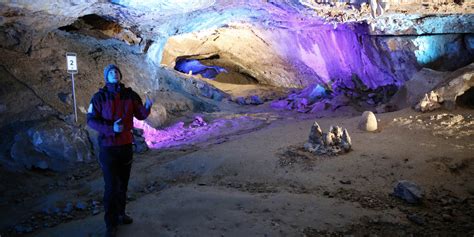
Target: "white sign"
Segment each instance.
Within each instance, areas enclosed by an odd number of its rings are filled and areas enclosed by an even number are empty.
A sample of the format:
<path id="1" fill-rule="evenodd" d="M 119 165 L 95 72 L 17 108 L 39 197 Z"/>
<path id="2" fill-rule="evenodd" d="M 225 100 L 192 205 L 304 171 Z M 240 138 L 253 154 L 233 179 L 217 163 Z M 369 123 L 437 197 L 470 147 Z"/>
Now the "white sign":
<path id="1" fill-rule="evenodd" d="M 76 73 L 78 72 L 77 65 L 76 53 L 66 53 L 67 65 L 67 69 L 68 73 Z"/>

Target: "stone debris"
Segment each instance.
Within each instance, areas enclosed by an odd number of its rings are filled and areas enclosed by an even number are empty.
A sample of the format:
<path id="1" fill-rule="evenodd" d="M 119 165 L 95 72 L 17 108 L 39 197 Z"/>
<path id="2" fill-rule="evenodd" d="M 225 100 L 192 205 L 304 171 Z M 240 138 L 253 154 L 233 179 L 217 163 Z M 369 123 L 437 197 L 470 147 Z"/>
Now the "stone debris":
<path id="1" fill-rule="evenodd" d="M 414 223 L 418 225 L 420 225 L 420 226 L 425 224 L 425 219 L 422 217 L 416 214 L 408 214 L 407 217 L 407 219 Z"/>
<path id="2" fill-rule="evenodd" d="M 423 114 L 414 116 L 394 118 L 392 123 L 400 126 L 404 126 L 409 128 L 407 129 L 416 129 L 427 130 L 431 131 L 434 136 L 441 136 L 447 138 L 451 138 L 460 139 L 464 137 L 468 137 L 474 135 L 474 120 L 472 114 L 461 114 L 442 113 L 438 114 L 432 115 Z"/>
<path id="3" fill-rule="evenodd" d="M 311 128 L 309 136 L 308 142 L 304 144 L 304 149 L 312 153 L 320 155 L 338 155 L 342 153 L 350 152 L 352 146 L 351 139 L 346 129 L 344 129 L 338 126 L 331 126 L 328 133 L 323 133 L 318 123 L 315 121 Z"/>
<path id="4" fill-rule="evenodd" d="M 365 111 L 362 115 L 362 116 L 359 122 L 359 129 L 366 131 L 372 132 L 377 130 L 377 120 L 373 112 L 369 111 Z"/>
<path id="5" fill-rule="evenodd" d="M 200 127 L 207 126 L 207 124 L 201 116 L 196 116 L 192 123 L 189 126 L 189 128 L 195 128 Z"/>
<path id="6" fill-rule="evenodd" d="M 79 201 L 79 202 L 76 203 L 75 208 L 78 210 L 86 210 L 87 206 L 85 203 Z"/>
<path id="7" fill-rule="evenodd" d="M 144 130 L 139 128 L 133 128 L 133 152 L 136 153 L 143 153 L 149 150 L 149 148 L 143 136 L 144 132 Z"/>
<path id="8" fill-rule="evenodd" d="M 440 108 L 441 106 L 438 99 L 440 97 L 433 91 L 432 91 L 429 93 L 424 95 L 423 99 L 415 106 L 415 109 L 419 111 L 424 112 L 431 111 Z"/>
<path id="9" fill-rule="evenodd" d="M 397 184 L 392 195 L 401 199 L 411 204 L 416 204 L 420 203 L 423 196 L 423 193 L 420 187 L 416 184 L 412 182 L 406 180 L 402 180 L 397 183 Z"/>

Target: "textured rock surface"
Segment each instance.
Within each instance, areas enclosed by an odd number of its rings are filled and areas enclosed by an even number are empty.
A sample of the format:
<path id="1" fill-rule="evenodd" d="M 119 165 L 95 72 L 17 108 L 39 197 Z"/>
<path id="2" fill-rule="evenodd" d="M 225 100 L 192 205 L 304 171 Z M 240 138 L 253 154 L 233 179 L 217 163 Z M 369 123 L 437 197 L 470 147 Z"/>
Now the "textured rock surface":
<path id="1" fill-rule="evenodd" d="M 164 50 L 162 63 L 172 68 L 178 58 L 187 58 L 198 59 L 210 65 L 216 65 L 230 71 L 250 76 L 260 84 L 282 87 L 305 87 L 315 83 L 326 84 L 337 79 L 343 82 L 351 80 L 354 75 L 361 79 L 365 86 L 374 89 L 380 86 L 395 84 L 401 85 L 412 77 L 420 68 L 425 67 L 441 70 L 452 70 L 464 66 L 473 60 L 474 56 L 467 50 L 464 41 L 465 35 L 441 35 L 398 37 L 394 36 L 379 38 L 368 35 L 362 26 L 350 27 L 340 26 L 336 32 L 329 26 L 316 23 L 313 27 L 307 27 L 306 31 L 298 31 L 275 28 L 262 28 L 257 25 L 235 24 L 225 28 L 181 35 L 169 38 Z M 235 45 L 235 40 L 242 43 Z"/>
<path id="2" fill-rule="evenodd" d="M 393 195 L 411 204 L 416 204 L 421 202 L 423 195 L 423 193 L 420 187 L 416 184 L 410 181 L 404 180 L 400 180 L 396 185 L 394 189 Z"/>
<path id="3" fill-rule="evenodd" d="M 87 162 L 92 160 L 91 146 L 88 135 L 83 129 L 65 124 L 63 122 L 53 119 L 39 122 L 32 126 L 27 131 L 21 132 L 15 136 L 15 141 L 11 149 L 11 157 L 16 163 L 29 169 L 33 167 L 43 169 L 51 169 L 57 171 L 63 171 L 75 163 L 73 162 Z"/>
<path id="4" fill-rule="evenodd" d="M 425 94 L 424 96 L 415 107 L 418 110 L 423 112 L 430 111 L 443 107 L 447 109 L 452 109 L 456 106 L 456 102 L 457 98 L 465 93 L 473 93 L 467 91 L 474 87 L 474 64 L 469 65 L 450 74 L 442 83 L 438 84 L 435 89 Z M 469 105 L 474 102 L 465 101 Z"/>

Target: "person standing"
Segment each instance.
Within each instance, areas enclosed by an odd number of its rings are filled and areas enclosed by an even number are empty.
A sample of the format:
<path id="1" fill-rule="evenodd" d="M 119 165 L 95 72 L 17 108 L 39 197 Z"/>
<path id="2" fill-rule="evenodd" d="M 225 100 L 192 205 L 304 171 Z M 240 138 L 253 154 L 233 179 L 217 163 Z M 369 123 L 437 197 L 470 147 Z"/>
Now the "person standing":
<path id="1" fill-rule="evenodd" d="M 132 145 L 133 139 L 132 131 L 133 125 L 133 117 L 142 120 L 146 119 L 150 113 L 153 102 L 147 95 L 145 104 L 144 106 L 138 94 L 130 88 L 125 87 L 121 82 L 122 76 L 120 69 L 115 65 L 111 64 L 104 68 L 104 77 L 106 84 L 103 88 L 93 95 L 88 109 L 87 120 L 87 125 L 99 132 L 98 139 L 100 148 L 99 159 L 100 165 L 102 169 L 105 186 L 103 201 L 105 213 L 104 218 L 107 230 L 106 236 L 115 236 L 118 224 L 131 224 L 134 220 L 125 213 L 128 183 L 133 159 L 133 149 Z"/>

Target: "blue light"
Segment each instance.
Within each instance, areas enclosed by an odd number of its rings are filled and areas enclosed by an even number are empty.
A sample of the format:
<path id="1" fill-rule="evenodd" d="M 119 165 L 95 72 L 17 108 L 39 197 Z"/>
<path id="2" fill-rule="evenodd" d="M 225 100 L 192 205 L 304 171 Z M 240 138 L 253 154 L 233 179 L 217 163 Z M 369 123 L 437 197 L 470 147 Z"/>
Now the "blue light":
<path id="1" fill-rule="evenodd" d="M 461 49 L 461 42 L 458 40 L 456 35 L 451 36 L 443 35 L 433 35 L 429 36 L 420 36 L 416 37 L 413 41 L 414 45 L 419 48 L 414 52 L 418 62 L 422 65 L 426 65 L 434 62 L 438 60 L 443 57 L 457 54 Z"/>
<path id="2" fill-rule="evenodd" d="M 192 72 L 193 76 L 199 74 L 206 78 L 213 79 L 220 73 L 223 72 L 227 72 L 225 69 L 217 66 L 208 66 L 201 64 L 201 62 L 195 59 L 181 59 L 176 62 L 176 64 L 175 69 L 181 72 L 186 73 Z"/>

